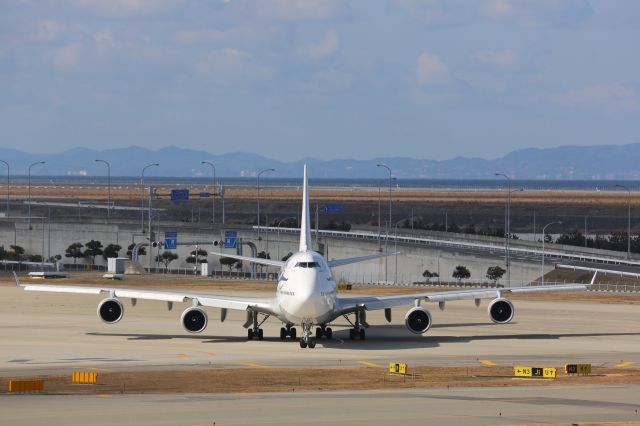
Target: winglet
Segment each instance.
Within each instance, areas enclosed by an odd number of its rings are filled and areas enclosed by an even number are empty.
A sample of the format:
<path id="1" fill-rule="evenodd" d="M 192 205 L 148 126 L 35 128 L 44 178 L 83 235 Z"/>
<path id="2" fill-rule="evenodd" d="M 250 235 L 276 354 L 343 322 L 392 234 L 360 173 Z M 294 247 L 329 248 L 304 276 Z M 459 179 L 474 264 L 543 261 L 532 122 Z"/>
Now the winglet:
<path id="1" fill-rule="evenodd" d="M 17 287 L 21 287 L 22 286 L 19 278 L 15 271 L 13 271 L 13 273 L 16 284 Z"/>
<path id="2" fill-rule="evenodd" d="M 312 250 L 312 243 L 310 227 L 309 191 L 308 186 L 307 166 L 305 163 L 304 167 L 303 188 L 303 201 L 301 219 L 300 241 L 299 246 L 299 251 L 308 251 Z"/>

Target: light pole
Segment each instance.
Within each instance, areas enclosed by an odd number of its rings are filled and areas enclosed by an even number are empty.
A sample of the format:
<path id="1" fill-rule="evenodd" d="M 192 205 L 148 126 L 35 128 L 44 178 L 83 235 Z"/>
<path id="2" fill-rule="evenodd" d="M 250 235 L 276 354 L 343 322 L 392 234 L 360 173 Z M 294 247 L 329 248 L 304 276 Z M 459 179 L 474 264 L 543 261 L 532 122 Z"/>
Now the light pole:
<path id="1" fill-rule="evenodd" d="M 31 229 L 31 168 L 36 165 L 40 164 L 44 164 L 47 162 L 43 161 L 38 161 L 40 162 L 35 162 L 29 165 L 28 170 L 28 217 L 29 229 Z"/>
<path id="2" fill-rule="evenodd" d="M 99 162 L 104 163 L 107 167 L 108 187 L 108 201 L 107 212 L 107 216 L 108 220 L 110 218 L 111 200 L 111 181 L 110 174 L 111 176 L 110 168 L 110 164 L 108 161 L 100 159 L 96 159 L 95 162 Z"/>
<path id="3" fill-rule="evenodd" d="M 212 199 L 212 228 L 215 221 L 215 188 L 216 174 L 216 170 L 215 166 L 212 162 L 208 161 L 201 161 L 201 164 L 205 164 L 211 166 L 213 172 L 212 179 L 212 195 L 211 193 Z"/>
<path id="4" fill-rule="evenodd" d="M 392 172 L 391 168 L 385 164 L 381 163 L 376 166 L 386 168 L 389 174 L 389 216 L 387 228 L 385 247 L 385 250 L 388 251 L 388 237 L 390 230 L 392 214 L 392 197 L 391 192 Z M 388 255 L 385 258 L 385 282 L 387 281 L 388 275 Z"/>
<path id="5" fill-rule="evenodd" d="M 630 259 L 630 237 L 631 239 L 630 230 L 630 225 L 631 213 L 630 208 L 631 198 L 631 194 L 630 189 L 626 186 L 618 184 L 617 183 L 616 187 L 620 187 L 625 189 L 628 193 L 628 221 L 627 250 L 627 259 Z M 586 239 L 586 234 L 585 237 Z"/>
<path id="6" fill-rule="evenodd" d="M 6 184 L 7 188 L 6 201 L 6 217 L 8 218 L 10 214 L 10 166 L 8 162 L 3 160 L 0 160 L 0 162 L 4 163 L 6 165 L 7 169 L 7 179 Z"/>
<path id="7" fill-rule="evenodd" d="M 555 224 L 562 224 L 562 222 L 560 221 L 554 221 L 545 225 L 542 229 L 542 252 L 541 273 L 541 285 L 544 285 L 544 270 L 545 250 L 545 232 L 547 227 L 552 225 Z"/>
<path id="8" fill-rule="evenodd" d="M 297 221 L 297 217 L 291 216 L 287 217 L 286 217 L 278 221 L 277 226 L 278 229 L 277 234 L 278 241 L 277 250 L 277 255 L 279 261 L 280 259 L 280 250 L 279 252 L 280 244 L 280 226 L 283 221 L 290 219 L 296 219 Z"/>
<path id="9" fill-rule="evenodd" d="M 257 175 L 257 214 L 258 236 L 258 240 L 260 240 L 260 228 L 261 224 L 260 217 L 260 175 L 266 172 L 273 172 L 275 171 L 274 167 L 269 169 L 265 169 L 260 171 Z"/>
<path id="10" fill-rule="evenodd" d="M 510 214 L 511 188 L 511 180 L 509 176 L 503 173 L 495 173 L 496 176 L 501 176 L 507 179 L 508 185 L 507 202 L 505 208 L 505 262 L 507 270 L 507 282 L 510 287 L 511 282 L 510 277 Z"/>
<path id="11" fill-rule="evenodd" d="M 145 232 L 144 225 L 144 174 L 147 168 L 155 166 L 159 166 L 159 163 L 152 163 L 143 167 L 141 173 L 141 232 L 143 233 Z"/>

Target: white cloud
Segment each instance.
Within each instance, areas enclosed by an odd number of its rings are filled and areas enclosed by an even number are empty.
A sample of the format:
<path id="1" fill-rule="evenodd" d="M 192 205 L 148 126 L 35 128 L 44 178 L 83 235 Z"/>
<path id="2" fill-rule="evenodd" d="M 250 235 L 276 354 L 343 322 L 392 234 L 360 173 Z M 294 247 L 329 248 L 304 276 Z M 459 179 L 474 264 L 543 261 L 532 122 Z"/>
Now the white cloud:
<path id="1" fill-rule="evenodd" d="M 513 7 L 510 0 L 488 0 L 483 6 L 483 11 L 488 17 L 497 19 L 511 16 L 513 12 Z"/>
<path id="2" fill-rule="evenodd" d="M 285 21 L 297 21 L 326 20 L 342 13 L 345 3 L 335 0 L 260 0 L 253 3 L 257 15 L 262 18 Z"/>
<path id="3" fill-rule="evenodd" d="M 329 29 L 320 41 L 306 45 L 299 49 L 300 54 L 311 59 L 321 59 L 332 55 L 340 48 L 340 38 L 338 32 L 334 29 Z"/>
<path id="4" fill-rule="evenodd" d="M 423 52 L 418 57 L 416 69 L 416 78 L 418 83 L 422 85 L 433 85 L 445 82 L 449 80 L 449 73 L 447 67 L 438 57 L 438 56 Z"/>
<path id="5" fill-rule="evenodd" d="M 514 67 L 517 63 L 517 55 L 514 51 L 510 50 L 504 50 L 500 51 L 478 51 L 473 54 L 473 59 L 481 63 L 490 65 L 505 69 Z"/>
<path id="6" fill-rule="evenodd" d="M 76 7 L 89 10 L 95 13 L 118 16 L 129 15 L 145 14 L 166 11 L 182 4 L 185 0 L 69 0 L 70 4 Z"/>
<path id="7" fill-rule="evenodd" d="M 626 87 L 619 83 L 604 83 L 578 89 L 570 90 L 562 94 L 552 97 L 553 101 L 561 105 L 568 106 L 581 106 L 602 107 L 608 109 L 612 108 L 635 109 L 637 106 L 637 101 L 633 89 Z"/>
<path id="8" fill-rule="evenodd" d="M 32 37 L 33 40 L 39 42 L 50 42 L 55 40 L 64 32 L 66 28 L 63 24 L 56 21 L 50 20 L 40 20 L 36 25 L 36 29 Z"/>
<path id="9" fill-rule="evenodd" d="M 52 60 L 53 65 L 58 69 L 62 71 L 69 71 L 76 67 L 78 62 L 78 58 L 80 53 L 81 47 L 81 43 L 72 43 L 56 50 L 53 55 Z"/>
<path id="10" fill-rule="evenodd" d="M 216 79 L 222 84 L 230 84 L 237 81 L 252 79 L 262 79 L 270 76 L 274 73 L 271 68 L 257 63 L 249 53 L 235 49 L 228 48 L 209 52 L 201 57 L 196 66 L 196 71 L 202 75 L 211 77 Z"/>

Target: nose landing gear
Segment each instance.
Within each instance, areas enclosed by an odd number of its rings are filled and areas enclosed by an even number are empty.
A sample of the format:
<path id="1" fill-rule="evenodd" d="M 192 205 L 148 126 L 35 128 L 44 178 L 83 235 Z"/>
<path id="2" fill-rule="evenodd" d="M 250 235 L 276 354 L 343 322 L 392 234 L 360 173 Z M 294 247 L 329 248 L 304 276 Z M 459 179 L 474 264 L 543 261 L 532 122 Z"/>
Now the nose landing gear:
<path id="1" fill-rule="evenodd" d="M 312 324 L 309 322 L 302 322 L 302 336 L 300 339 L 300 348 L 315 348 L 316 344 L 316 339 L 311 336 L 311 332 Z"/>

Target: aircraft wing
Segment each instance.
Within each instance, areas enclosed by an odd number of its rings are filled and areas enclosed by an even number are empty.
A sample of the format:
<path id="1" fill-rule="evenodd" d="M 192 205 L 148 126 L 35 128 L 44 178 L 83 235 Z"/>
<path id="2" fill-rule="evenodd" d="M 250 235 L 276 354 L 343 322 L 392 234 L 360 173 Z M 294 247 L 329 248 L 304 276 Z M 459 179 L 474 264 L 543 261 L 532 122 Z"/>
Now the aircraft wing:
<path id="1" fill-rule="evenodd" d="M 92 294 L 96 295 L 105 294 L 111 297 L 126 298 L 141 300 L 153 300 L 169 302 L 193 302 L 200 306 L 238 310 L 252 310 L 272 314 L 277 310 L 277 304 L 274 298 L 262 298 L 219 296 L 215 295 L 184 292 L 177 292 L 158 290 L 133 289 L 97 286 L 82 286 L 47 284 L 21 284 L 16 275 L 16 284 L 27 291 L 51 292 L 58 293 Z"/>
<path id="2" fill-rule="evenodd" d="M 549 292 L 564 292 L 583 291 L 587 289 L 588 285 L 582 284 L 572 284 L 570 285 L 536 286 L 505 289 L 506 288 L 492 289 L 483 289 L 459 291 L 448 291 L 442 292 L 422 293 L 388 296 L 376 296 L 354 297 L 338 298 L 337 303 L 338 310 L 343 314 L 355 311 L 360 309 L 371 310 L 375 310 L 414 305 L 416 300 L 430 302 L 442 302 L 458 300 L 467 300 L 491 298 L 497 298 L 517 294 L 529 294 Z"/>
<path id="3" fill-rule="evenodd" d="M 260 264 L 269 266 L 273 266 L 281 268 L 287 263 L 284 261 L 251 257 L 230 254 L 215 252 L 210 252 L 211 255 L 222 257 L 227 257 L 243 261 L 246 261 Z"/>
<path id="4" fill-rule="evenodd" d="M 379 253 L 377 254 L 350 258 L 334 259 L 327 261 L 328 267 L 333 267 L 345 265 L 355 263 L 366 261 L 378 258 L 390 256 L 397 253 Z"/>

